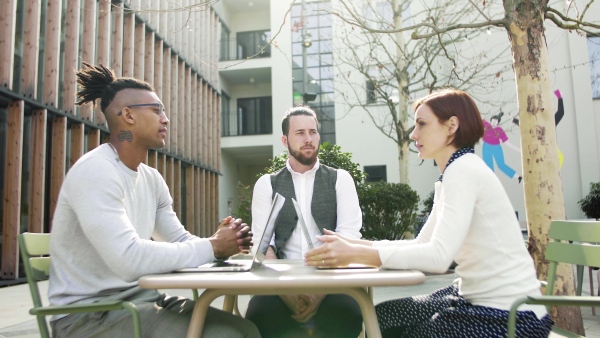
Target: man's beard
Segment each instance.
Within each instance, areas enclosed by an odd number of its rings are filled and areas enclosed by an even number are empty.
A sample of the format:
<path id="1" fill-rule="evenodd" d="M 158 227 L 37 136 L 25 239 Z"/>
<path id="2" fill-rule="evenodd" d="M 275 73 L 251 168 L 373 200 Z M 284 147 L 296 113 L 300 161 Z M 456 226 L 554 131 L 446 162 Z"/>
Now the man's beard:
<path id="1" fill-rule="evenodd" d="M 312 156 L 308 157 L 303 155 L 301 151 L 302 150 L 292 150 L 288 143 L 288 150 L 290 155 L 294 158 L 300 163 L 307 166 L 312 165 L 316 163 L 318 151 L 318 147 L 317 146 Z"/>

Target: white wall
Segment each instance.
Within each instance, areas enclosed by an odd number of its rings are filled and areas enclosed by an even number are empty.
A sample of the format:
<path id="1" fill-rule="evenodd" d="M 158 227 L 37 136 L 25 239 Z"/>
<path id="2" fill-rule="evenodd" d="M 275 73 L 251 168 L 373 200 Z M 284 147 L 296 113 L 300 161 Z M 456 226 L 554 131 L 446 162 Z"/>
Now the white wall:
<path id="1" fill-rule="evenodd" d="M 219 220 L 229 215 L 234 212 L 237 205 L 237 198 L 238 194 L 237 189 L 237 184 L 240 180 L 239 175 L 239 170 L 234 159 L 225 151 L 221 151 L 221 170 L 222 176 L 219 177 Z M 229 210 L 228 205 L 232 205 L 232 210 Z"/>
<path id="2" fill-rule="evenodd" d="M 289 14 L 283 23 L 284 15 L 288 10 L 292 1 L 288 0 L 271 0 L 270 22 L 272 31 L 277 32 L 281 27 L 281 31 L 274 41 L 277 45 L 277 48 L 272 48 L 271 54 L 272 66 L 271 78 L 273 84 L 272 88 L 273 116 L 273 133 L 272 137 L 273 151 L 273 157 L 281 154 L 285 149 L 281 143 L 281 120 L 284 114 L 289 108 L 293 106 L 292 72 L 291 57 L 291 18 Z"/>
<path id="3" fill-rule="evenodd" d="M 600 137 L 597 132 L 600 128 L 600 100 L 592 101 L 588 66 L 573 66 L 587 62 L 587 47 L 585 38 L 553 27 L 547 22 L 546 34 L 550 57 L 550 75 L 553 79 L 553 89 L 561 89 L 565 107 L 565 115 L 557 128 L 558 145 L 565 157 L 561 172 L 567 217 L 572 219 L 584 217 L 577 203 L 589 190 L 589 182 L 600 182 Z M 386 165 L 388 182 L 399 181 L 397 150 L 396 144 L 376 129 L 366 112 L 356 109 L 351 110 L 337 94 L 348 89 L 336 81 L 336 138 L 343 151 L 352 153 L 354 161 L 362 165 Z M 516 92 L 508 36 L 502 28 L 491 28 L 491 35 L 485 34 L 468 42 L 474 53 L 505 49 L 498 58 L 497 68 L 507 70 L 500 78 L 491 78 L 485 90 L 472 89 L 473 94 L 485 120 L 498 113 L 501 107 L 504 114 L 501 124 L 511 143 L 519 147 L 519 128 L 510 121 L 517 115 Z M 280 141 L 280 123 L 282 115 L 292 104 L 292 91 L 290 22 L 289 16 L 275 41 L 278 47 L 272 50 L 271 69 L 273 108 L 273 135 L 258 136 L 245 140 L 250 144 L 273 144 L 273 156 L 279 155 L 284 149 Z M 431 161 L 422 161 L 412 152 L 410 158 L 410 183 L 423 200 L 433 189 L 433 184 L 440 173 Z M 525 218 L 523 185 L 509 178 L 496 168 L 496 172 L 522 222 Z M 277 31 L 282 23 L 283 14 L 289 9 L 290 0 L 272 0 L 269 20 L 271 31 Z M 521 155 L 504 145 L 505 162 L 522 175 Z M 242 17 L 233 19 L 238 23 L 230 25 L 230 29 L 251 30 L 258 26 L 254 18 Z M 236 96 L 241 97 L 245 92 L 249 93 L 259 88 L 232 88 L 231 93 L 239 91 Z M 481 146 L 476 146 L 476 153 L 481 156 Z M 600 16 L 600 12 L 587 14 Z M 227 146 L 229 142 L 224 140 L 223 145 Z"/>
<path id="4" fill-rule="evenodd" d="M 235 33 L 240 32 L 261 30 L 270 29 L 273 31 L 273 25 L 269 26 L 270 18 L 270 12 L 259 11 L 261 12 L 238 13 L 231 16 L 230 25 L 228 26 L 232 34 L 232 38 L 235 37 Z"/>
<path id="5" fill-rule="evenodd" d="M 287 11 L 291 2 L 290 0 L 271 1 L 270 12 L 246 14 L 230 17 L 228 24 L 231 32 L 270 29 L 275 34 L 283 24 L 280 34 L 274 40 L 277 46 L 271 48 L 271 58 L 255 60 L 262 66 L 265 61 L 271 68 L 271 85 L 239 85 L 223 84 L 224 88 L 231 97 L 232 109 L 236 108 L 236 100 L 240 97 L 265 96 L 272 95 L 273 134 L 243 137 L 231 137 L 222 139 L 222 148 L 247 146 L 250 150 L 252 146 L 267 145 L 273 145 L 273 156 L 279 155 L 284 149 L 281 143 L 281 119 L 285 111 L 293 105 L 292 88 L 291 52 L 291 29 L 289 16 L 284 20 L 284 15 Z M 222 167 L 223 175 L 220 179 L 220 217 L 227 216 L 227 200 L 237 201 L 237 194 L 236 185 L 238 180 L 242 179 L 246 175 L 246 180 L 250 180 L 255 174 L 265 168 L 238 168 L 235 162 L 223 154 Z M 237 176 L 232 173 L 237 172 Z"/>

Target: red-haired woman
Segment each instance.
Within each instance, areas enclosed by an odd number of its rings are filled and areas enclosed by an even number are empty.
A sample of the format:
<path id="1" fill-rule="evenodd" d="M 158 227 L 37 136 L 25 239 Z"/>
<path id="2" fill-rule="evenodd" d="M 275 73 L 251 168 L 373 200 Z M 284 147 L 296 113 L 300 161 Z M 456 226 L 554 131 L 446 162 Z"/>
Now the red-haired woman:
<path id="1" fill-rule="evenodd" d="M 480 113 L 473 99 L 465 92 L 453 89 L 443 89 L 415 101 L 415 128 L 411 135 L 421 159 L 434 159 L 441 173 L 435 184 L 434 206 L 428 219 L 416 239 L 395 241 L 372 241 L 348 239 L 329 231 L 319 239 L 326 244 L 307 253 L 305 260 L 308 265 L 326 265 L 335 266 L 353 263 L 363 263 L 389 269 L 416 269 L 427 272 L 445 273 L 454 260 L 457 264 L 458 283 L 429 294 L 384 302 L 375 307 L 383 337 L 506 337 L 508 311 L 514 300 L 527 295 L 540 295 L 540 285 L 536 277 L 534 264 L 524 245 L 519 225 L 508 197 L 497 177 L 479 157 L 474 154 L 474 146 L 485 133 Z M 517 335 L 523 337 L 548 337 L 552 323 L 544 306 L 531 305 L 518 312 Z"/>

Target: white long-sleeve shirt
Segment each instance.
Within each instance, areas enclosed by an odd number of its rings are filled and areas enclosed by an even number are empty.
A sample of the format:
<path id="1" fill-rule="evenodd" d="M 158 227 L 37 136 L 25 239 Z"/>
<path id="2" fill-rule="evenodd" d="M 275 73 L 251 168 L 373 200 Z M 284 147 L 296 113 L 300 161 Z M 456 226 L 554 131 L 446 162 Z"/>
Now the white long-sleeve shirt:
<path id="1" fill-rule="evenodd" d="M 337 205 L 337 222 L 335 231 L 342 235 L 354 238 L 361 238 L 360 230 L 362 226 L 362 215 L 354 182 L 350 174 L 346 170 L 337 169 L 336 191 Z M 322 244 L 315 237 L 321 234 L 311 213 L 311 207 L 315 175 L 320 165 L 318 158 L 316 163 L 312 169 L 304 173 L 295 172 L 290 166 L 289 161 L 285 164 L 292 176 L 296 198 L 299 205 L 314 246 L 316 247 Z M 272 189 L 270 175 L 263 176 L 255 183 L 252 202 L 252 230 L 254 235 L 253 242 L 257 242 L 265 227 L 272 200 Z M 300 225 L 296 226 L 290 238 L 283 248 L 278 248 L 284 252 L 286 258 L 295 259 L 303 259 L 305 253 L 309 250 L 308 245 L 304 239 Z M 271 244 L 274 244 L 274 237 Z"/>
<path id="2" fill-rule="evenodd" d="M 434 205 L 430 216 L 416 239 L 403 241 L 383 241 L 375 242 L 383 267 L 397 269 L 415 269 L 431 272 L 445 272 L 453 260 L 458 264 L 455 272 L 459 275 L 459 292 L 465 299 L 473 304 L 508 310 L 515 299 L 528 295 L 540 295 L 540 284 L 537 279 L 533 261 L 526 249 L 514 210 L 498 178 L 476 154 L 464 154 L 447 167 L 442 180 L 435 183 Z M 547 313 L 543 306 L 524 306 L 519 310 L 532 309 L 540 317 Z"/>
<path id="3" fill-rule="evenodd" d="M 51 264 L 48 293 L 51 305 L 61 305 L 77 302 L 88 303 L 118 291 L 137 285 L 137 279 L 144 275 L 169 272 L 181 268 L 198 266 L 214 259 L 212 246 L 208 240 L 196 237 L 185 230 L 172 209 L 172 199 L 164 180 L 156 170 L 141 163 L 135 172 L 123 164 L 109 145 L 104 144 L 84 155 L 69 171 L 62 185 L 54 217 L 50 244 Z"/>

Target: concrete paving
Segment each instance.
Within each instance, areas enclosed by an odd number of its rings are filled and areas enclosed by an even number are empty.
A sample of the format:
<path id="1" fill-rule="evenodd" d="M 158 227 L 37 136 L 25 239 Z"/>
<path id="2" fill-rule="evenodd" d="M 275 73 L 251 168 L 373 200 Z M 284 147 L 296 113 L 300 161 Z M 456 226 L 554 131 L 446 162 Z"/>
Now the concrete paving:
<path id="1" fill-rule="evenodd" d="M 40 337 L 35 318 L 27 313 L 32 304 L 29 289 L 26 284 L 13 286 L 0 288 L 0 338 L 35 338 Z M 424 283 L 420 285 L 401 287 L 380 287 L 374 288 L 374 304 L 387 300 L 428 293 L 440 288 L 451 284 L 453 280 L 458 277 L 454 274 L 446 274 L 442 275 L 429 275 Z M 589 307 L 582 307 L 582 315 L 587 337 L 600 338 L 600 308 L 597 308 L 598 316 L 593 316 Z M 173 295 L 179 295 L 192 298 L 192 291 L 185 290 L 160 290 Z M 238 300 L 240 311 L 244 313 L 251 296 L 240 296 Z M 44 304 L 47 304 L 46 294 L 47 290 L 47 281 L 40 284 Z M 583 294 L 590 295 L 587 271 L 584 277 L 584 289 Z M 211 306 L 222 308 L 223 297 L 215 300 Z M 594 270 L 594 278 L 596 274 Z"/>

